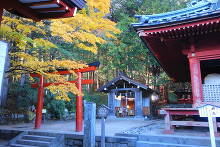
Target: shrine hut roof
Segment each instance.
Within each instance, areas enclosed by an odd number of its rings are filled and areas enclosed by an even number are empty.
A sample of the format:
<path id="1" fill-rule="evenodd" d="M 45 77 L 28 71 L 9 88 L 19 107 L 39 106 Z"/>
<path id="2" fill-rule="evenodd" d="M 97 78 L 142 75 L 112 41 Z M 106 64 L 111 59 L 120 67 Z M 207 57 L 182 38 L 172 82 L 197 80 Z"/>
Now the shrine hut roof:
<path id="1" fill-rule="evenodd" d="M 72 17 L 76 14 L 77 10 L 77 9 L 81 9 L 85 6 L 86 2 L 83 0 L 3 0 L 1 5 L 0 8 L 3 8 L 9 11 L 10 12 L 25 18 L 30 18 L 36 21 L 40 21 L 40 20 L 44 19 L 61 18 Z"/>
<path id="2" fill-rule="evenodd" d="M 138 88 L 144 92 L 147 93 L 151 93 L 152 91 L 153 90 L 148 87 L 150 86 L 145 85 L 131 79 L 124 75 L 119 75 L 119 76 L 108 82 L 104 85 L 100 87 L 97 91 L 99 92 L 103 92 L 107 93 L 112 89 L 119 89 L 123 90 L 124 89 L 125 91 L 129 89 L 130 88 Z"/>
<path id="3" fill-rule="evenodd" d="M 217 38 L 219 37 L 220 25 L 219 26 L 220 18 L 220 0 L 192 0 L 187 6 L 187 8 L 165 13 L 152 15 L 136 15 L 140 22 L 131 24 L 147 47 L 152 53 L 161 65 L 162 67 L 169 76 L 176 81 L 184 81 L 182 82 L 190 81 L 190 75 L 188 61 L 187 56 L 185 52 L 190 47 L 190 42 L 194 40 L 197 41 L 196 48 L 207 50 L 209 46 L 219 44 Z"/>

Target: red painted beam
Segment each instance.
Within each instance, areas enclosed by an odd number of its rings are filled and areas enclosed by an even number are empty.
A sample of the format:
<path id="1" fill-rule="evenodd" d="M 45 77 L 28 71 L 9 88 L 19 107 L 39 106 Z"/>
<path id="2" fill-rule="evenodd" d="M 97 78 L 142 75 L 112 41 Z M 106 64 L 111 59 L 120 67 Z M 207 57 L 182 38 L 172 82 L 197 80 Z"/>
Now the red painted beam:
<path id="1" fill-rule="evenodd" d="M 57 8 L 47 8 L 33 9 L 38 12 L 43 12 L 54 11 L 58 11 L 62 10 L 69 11 L 69 8 L 67 7 L 61 7 Z"/>
<path id="2" fill-rule="evenodd" d="M 82 73 L 91 71 L 95 71 L 97 67 L 95 66 L 90 66 L 85 68 L 73 70 L 76 72 L 82 72 Z"/>
<path id="3" fill-rule="evenodd" d="M 195 110 L 190 110 L 192 111 L 188 110 L 179 110 L 181 111 L 177 110 L 170 110 L 166 112 L 169 113 L 171 115 L 199 115 L 199 112 Z"/>
<path id="4" fill-rule="evenodd" d="M 82 72 L 82 73 L 86 72 L 95 71 L 97 67 L 95 66 L 90 66 L 85 68 L 79 69 L 75 69 L 74 72 Z M 63 71 L 53 72 L 53 74 L 62 74 L 60 75 L 72 74 L 70 71 L 66 70 Z M 33 73 L 29 75 L 32 77 L 40 77 L 40 74 L 35 74 Z"/>
<path id="5" fill-rule="evenodd" d="M 50 1 L 43 1 L 37 2 L 25 3 L 24 5 L 28 6 L 28 7 L 32 6 L 36 6 L 47 5 L 55 4 L 59 3 L 59 0 L 52 0 Z"/>
<path id="6" fill-rule="evenodd" d="M 35 125 L 35 129 L 39 129 L 41 125 L 42 119 L 42 111 L 43 107 L 44 95 L 44 89 L 43 84 L 44 86 L 44 79 L 42 75 L 40 78 L 40 85 L 38 89 L 38 99 L 36 113 Z"/>
<path id="7" fill-rule="evenodd" d="M 67 10 L 64 12 L 55 12 L 41 13 L 40 15 L 40 19 L 42 19 L 61 18 L 71 17 L 75 15 L 77 9 L 76 7 L 72 8 L 72 7 L 70 8 L 67 4 L 60 0 L 53 0 L 51 1 L 46 1 L 45 3 L 45 1 L 29 3 L 25 4 L 28 6 L 39 6 L 52 4 L 56 4 L 60 7 L 56 8 L 48 8 L 34 9 L 35 11 L 40 12 L 54 11 L 63 10 Z"/>
<path id="8" fill-rule="evenodd" d="M 82 96 L 77 96 L 76 101 L 76 132 L 81 132 L 83 127 L 83 107 L 82 102 L 83 104 L 83 100 Z M 82 93 L 82 82 L 81 84 L 82 78 L 82 73 L 80 72 L 77 73 L 78 77 L 77 82 L 77 86 L 78 90 Z"/>
<path id="9" fill-rule="evenodd" d="M 94 80 L 92 79 L 84 79 L 83 81 L 82 79 L 82 83 L 81 81 L 82 85 L 89 84 L 93 84 L 94 82 Z M 44 83 L 43 87 L 47 87 L 53 84 L 54 85 L 66 84 L 64 83 Z M 34 88 L 38 88 L 39 87 L 38 83 L 34 83 L 36 84 L 31 84 L 31 87 Z M 72 83 L 76 83 L 79 81 L 68 81 L 66 82 Z"/>
<path id="10" fill-rule="evenodd" d="M 63 12 L 57 13 L 59 12 L 52 13 L 42 14 L 40 18 L 43 19 L 49 19 L 54 18 L 52 19 L 64 18 L 71 17 L 75 16 L 77 11 L 77 7 L 73 8 L 69 8 L 69 11 L 65 13 Z"/>
<path id="11" fill-rule="evenodd" d="M 11 7 L 8 9 L 12 8 L 19 11 L 20 14 L 24 16 L 28 17 L 36 21 L 40 21 L 38 16 L 31 8 L 27 7 L 19 2 L 18 0 L 8 0 L 8 3 L 10 3 Z"/>

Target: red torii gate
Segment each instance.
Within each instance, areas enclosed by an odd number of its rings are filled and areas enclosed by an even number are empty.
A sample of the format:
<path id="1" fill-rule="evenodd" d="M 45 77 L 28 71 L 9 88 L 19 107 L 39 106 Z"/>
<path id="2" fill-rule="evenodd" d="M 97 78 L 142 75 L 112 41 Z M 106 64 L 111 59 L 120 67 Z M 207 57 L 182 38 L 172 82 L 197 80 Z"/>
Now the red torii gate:
<path id="1" fill-rule="evenodd" d="M 36 113 L 35 125 L 35 129 L 39 129 L 41 125 L 42 121 L 42 113 L 44 98 L 44 87 L 46 87 L 52 84 L 58 85 L 63 83 L 44 83 L 44 78 L 42 75 L 38 74 L 31 74 L 32 77 L 38 77 L 39 79 L 39 83 L 31 84 L 32 88 L 38 88 L 38 99 Z M 93 79 L 82 79 L 82 77 L 83 73 L 93 71 L 97 70 L 95 69 L 99 66 L 99 62 L 98 64 L 94 65 L 84 68 L 74 70 L 77 74 L 78 77 L 76 81 L 67 81 L 71 83 L 76 83 L 76 85 L 79 91 L 82 92 L 82 84 L 93 84 Z M 82 96 L 77 96 L 76 101 L 76 130 L 77 132 L 81 132 L 83 127 L 83 100 Z M 65 75 L 68 74 L 72 74 L 68 71 L 67 70 L 63 71 L 59 71 L 56 73 L 55 74 Z"/>

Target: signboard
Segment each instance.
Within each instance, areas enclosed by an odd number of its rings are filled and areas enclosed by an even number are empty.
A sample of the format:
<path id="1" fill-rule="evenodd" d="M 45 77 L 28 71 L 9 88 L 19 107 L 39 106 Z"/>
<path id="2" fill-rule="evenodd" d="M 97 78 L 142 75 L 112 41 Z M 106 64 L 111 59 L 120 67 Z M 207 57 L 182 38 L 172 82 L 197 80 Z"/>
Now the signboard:
<path id="1" fill-rule="evenodd" d="M 5 76 L 5 71 L 8 67 L 8 44 L 6 42 L 0 41 L 0 106 L 5 104 L 6 99 L 7 95 L 8 81 L 7 77 L 6 79 Z"/>
<path id="2" fill-rule="evenodd" d="M 207 105 L 204 105 L 200 107 L 198 107 L 200 117 L 208 117 L 208 121 L 210 134 L 211 143 L 212 147 L 216 147 L 215 137 L 214 130 L 213 117 L 220 117 L 220 107 L 218 106 L 213 105 L 209 104 L 205 104 Z"/>
<path id="3" fill-rule="evenodd" d="M 212 105 L 205 105 L 201 107 L 198 107 L 200 117 L 210 117 L 208 116 L 213 117 L 220 117 L 220 107 Z"/>

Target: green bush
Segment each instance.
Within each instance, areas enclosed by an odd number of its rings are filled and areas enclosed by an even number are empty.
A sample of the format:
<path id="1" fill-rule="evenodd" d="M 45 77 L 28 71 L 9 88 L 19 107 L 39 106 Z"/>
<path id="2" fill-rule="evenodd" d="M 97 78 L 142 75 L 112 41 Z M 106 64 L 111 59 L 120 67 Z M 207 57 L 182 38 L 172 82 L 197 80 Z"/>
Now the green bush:
<path id="1" fill-rule="evenodd" d="M 89 93 L 85 91 L 84 94 L 84 95 L 83 99 L 88 101 L 96 103 L 98 105 L 104 104 L 107 105 L 108 103 L 108 99 L 107 94 L 98 92 L 95 92 Z"/>
<path id="2" fill-rule="evenodd" d="M 37 89 L 33 89 L 29 84 L 24 84 L 22 87 L 18 82 L 16 83 L 11 83 L 9 84 L 9 88 L 7 100 L 7 104 L 6 106 L 8 110 L 13 111 L 27 111 L 29 107 L 36 104 L 37 102 Z"/>

